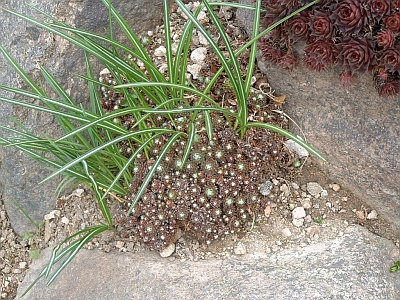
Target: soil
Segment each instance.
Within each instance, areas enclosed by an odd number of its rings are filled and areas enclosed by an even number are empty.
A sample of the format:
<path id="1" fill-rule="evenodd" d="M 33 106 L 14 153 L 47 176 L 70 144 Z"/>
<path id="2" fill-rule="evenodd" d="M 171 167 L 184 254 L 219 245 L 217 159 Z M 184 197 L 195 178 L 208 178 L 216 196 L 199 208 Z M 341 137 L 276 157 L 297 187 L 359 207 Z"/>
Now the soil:
<path id="1" fill-rule="evenodd" d="M 295 246 L 304 246 L 342 235 L 346 227 L 352 224 L 359 224 L 376 234 L 392 241 L 399 247 L 400 238 L 398 233 L 370 207 L 347 190 L 341 187 L 340 183 L 332 182 L 313 162 L 313 158 L 303 158 L 299 167 L 275 166 L 279 169 L 285 169 L 285 172 L 275 172 L 268 175 L 272 185 L 271 192 L 263 203 L 263 208 L 246 223 L 245 234 L 229 234 L 213 241 L 208 245 L 197 238 L 193 231 L 183 228 L 175 233 L 175 242 L 159 254 L 169 260 L 191 260 L 195 261 L 212 258 L 221 258 L 248 253 L 276 252 Z M 46 214 L 38 231 L 22 237 L 17 236 L 12 229 L 3 204 L 0 205 L 1 233 L 0 265 L 2 286 L 1 299 L 14 299 L 18 285 L 23 279 L 38 250 L 54 246 L 77 231 L 104 221 L 91 190 L 83 186 L 79 186 L 71 194 L 60 197 L 53 211 Z M 127 252 L 143 252 L 144 256 L 149 249 L 134 235 L 126 235 L 124 226 L 116 226 L 114 231 L 108 231 L 92 239 L 84 248 L 91 249 L 100 249 L 106 252 L 114 251 Z M 242 44 L 246 37 L 243 30 L 236 24 L 234 10 L 224 8 L 218 11 L 220 17 L 233 35 L 232 40 L 238 45 Z M 153 53 L 162 43 L 162 25 L 146 36 L 150 39 L 149 52 Z M 107 200 L 114 218 L 120 214 L 122 204 L 111 194 Z M 175 8 L 171 16 L 174 30 L 181 30 L 181 18 Z M 281 99 L 269 94 L 272 110 L 281 111 Z M 208 55 L 205 62 L 206 70 L 211 71 L 215 61 L 212 55 Z M 192 50 L 202 46 L 197 36 L 194 40 Z M 156 56 L 161 68 L 165 62 L 161 56 Z M 203 68 L 203 77 L 207 75 Z"/>

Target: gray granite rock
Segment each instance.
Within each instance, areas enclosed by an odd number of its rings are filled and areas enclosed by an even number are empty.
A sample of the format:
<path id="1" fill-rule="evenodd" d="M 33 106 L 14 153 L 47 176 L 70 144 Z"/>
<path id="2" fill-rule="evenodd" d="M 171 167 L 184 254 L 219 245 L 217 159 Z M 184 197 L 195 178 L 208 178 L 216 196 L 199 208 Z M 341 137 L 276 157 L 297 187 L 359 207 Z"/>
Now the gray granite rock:
<path id="1" fill-rule="evenodd" d="M 297 249 L 283 251 L 276 254 L 247 254 L 223 260 L 210 260 L 195 262 L 162 259 L 156 252 L 126 253 L 105 253 L 95 250 L 82 250 L 75 259 L 52 285 L 47 287 L 42 279 L 27 295 L 26 299 L 36 300 L 57 299 L 211 299 L 315 299 L 392 300 L 399 299 L 400 281 L 398 274 L 389 272 L 390 265 L 399 258 L 398 250 L 392 242 L 371 233 L 361 226 L 351 226 L 342 237 Z M 49 257 L 50 249 L 46 249 L 38 260 L 34 262 L 18 291 L 19 296 L 36 277 Z"/>
<path id="2" fill-rule="evenodd" d="M 283 107 L 285 112 L 301 127 L 308 141 L 326 157 L 329 163 L 325 164 L 318 162 L 322 170 L 330 176 L 333 181 L 340 182 L 342 186 L 348 189 L 375 209 L 383 217 L 400 230 L 400 163 L 400 96 L 389 98 L 380 98 L 374 87 L 371 74 L 358 75 L 352 86 L 346 89 L 338 81 L 340 70 L 334 68 L 319 73 L 306 69 L 300 62 L 292 72 L 283 70 L 275 65 L 269 64 L 260 59 L 257 66 L 267 75 L 271 87 L 275 90 L 277 95 L 286 94 L 286 102 Z M 250 32 L 252 27 L 252 13 L 243 9 L 238 15 L 240 20 Z M 299 129 L 293 125 L 291 130 L 300 135 Z M 295 47 L 294 51 L 301 54 L 301 47 Z M 251 0 L 244 0 L 242 2 L 252 4 Z"/>
<path id="3" fill-rule="evenodd" d="M 49 33 L 24 22 L 0 9 L 0 44 L 7 49 L 33 78 L 39 78 L 39 66 L 44 66 L 54 75 L 77 103 L 88 106 L 88 95 L 85 82 L 77 77 L 76 74 L 86 74 L 83 52 L 59 38 Z M 0 148 L 0 187 L 11 222 L 16 232 L 23 236 L 24 232 L 35 230 L 33 226 L 12 202 L 12 196 L 18 201 L 34 220 L 38 221 L 42 220 L 44 214 L 54 207 L 55 197 L 54 192 L 58 182 L 59 178 L 38 186 L 39 182 L 50 174 L 19 151 L 11 148 Z M 44 0 L 35 2 L 40 9 L 58 18 L 77 27 L 103 34 L 108 25 L 108 11 L 100 1 L 85 0 L 73 1 Z M 160 24 L 162 17 L 162 0 L 157 0 L 113 0 L 113 4 L 126 19 L 136 32 L 141 33 L 155 28 L 155 24 Z M 59 136 L 61 132 L 52 116 L 23 109 L 7 104 L 1 103 L 0 116 L 0 125 L 8 126 L 12 125 L 10 115 L 21 121 L 28 128 L 38 135 Z M 24 87 L 23 82 L 17 77 L 4 58 L 0 55 L 0 68 L 2 72 L 0 79 L 0 84 L 16 87 Z M 39 15 L 17 0 L 10 0 L 1 6 L 33 16 Z M 120 32 L 116 28 L 115 37 L 122 40 Z M 94 63 L 95 72 L 102 67 Z M 0 136 L 8 136 L 6 132 L 0 130 Z M 0 95 L 6 94 L 0 90 Z"/>

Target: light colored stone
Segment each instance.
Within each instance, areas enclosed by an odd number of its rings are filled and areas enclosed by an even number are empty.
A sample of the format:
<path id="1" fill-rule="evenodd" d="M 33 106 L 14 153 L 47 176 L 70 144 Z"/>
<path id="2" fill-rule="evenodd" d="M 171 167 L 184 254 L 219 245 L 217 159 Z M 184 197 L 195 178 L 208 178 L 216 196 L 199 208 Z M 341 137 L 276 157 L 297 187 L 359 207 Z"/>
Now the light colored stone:
<path id="1" fill-rule="evenodd" d="M 341 187 L 339 186 L 341 185 L 334 183 L 336 184 L 332 184 L 332 188 L 335 192 L 339 191 Z"/>
<path id="2" fill-rule="evenodd" d="M 373 210 L 367 215 L 367 219 L 370 220 L 374 220 L 378 218 L 378 213 L 374 210 Z"/>
<path id="3" fill-rule="evenodd" d="M 44 220 L 49 220 L 53 219 L 57 216 L 60 216 L 60 211 L 58 210 L 54 210 L 44 216 Z"/>
<path id="4" fill-rule="evenodd" d="M 99 250 L 82 250 L 63 271 L 61 280 L 57 280 L 47 287 L 47 280 L 39 280 L 25 297 L 30 300 L 71 299 L 165 299 L 167 290 L 169 299 L 179 299 L 192 300 L 197 299 L 207 291 L 206 299 L 289 299 L 288 295 L 296 295 L 298 299 L 332 299 L 331 295 L 335 295 L 337 299 L 368 299 L 379 300 L 398 299 L 399 275 L 389 273 L 390 266 L 399 259 L 398 248 L 390 241 L 369 232 L 366 228 L 359 226 L 351 226 L 344 231 L 344 236 L 333 239 L 322 240 L 322 233 L 319 237 L 320 242 L 287 249 L 280 248 L 280 252 L 270 253 L 272 244 L 263 251 L 252 255 L 249 250 L 244 256 L 234 256 L 224 259 L 208 259 L 182 262 L 178 259 L 162 259 L 153 251 L 133 253 L 122 253 L 115 251 L 105 253 Z M 34 261 L 18 290 L 17 300 L 48 262 L 52 249 L 43 250 L 39 259 Z M 316 225 L 308 234 L 313 234 L 315 241 L 322 227 Z M 273 249 L 279 249 L 276 244 Z M 132 277 L 136 280 L 126 280 Z M 363 261 L 362 268 L 359 261 Z"/>
<path id="5" fill-rule="evenodd" d="M 197 17 L 197 18 L 202 24 L 207 23 L 208 19 L 207 14 L 203 11 L 201 11 Z"/>
<path id="6" fill-rule="evenodd" d="M 323 189 L 318 183 L 314 182 L 310 182 L 308 183 L 307 184 L 307 192 L 311 194 L 311 195 L 315 197 L 316 196 L 320 194 L 318 193 L 321 193 Z"/>
<path id="7" fill-rule="evenodd" d="M 197 79 L 202 68 L 202 65 L 198 64 L 192 64 L 194 65 L 189 65 L 187 66 L 187 70 L 191 75 L 192 73 L 193 79 Z"/>
<path id="8" fill-rule="evenodd" d="M 363 211 L 359 211 L 358 210 L 354 211 L 354 212 L 359 219 L 364 220 L 365 220 L 365 215 Z"/>
<path id="9" fill-rule="evenodd" d="M 193 63 L 198 64 L 202 64 L 204 61 L 206 57 L 207 53 L 207 48 L 203 47 L 199 47 L 192 51 L 191 56 L 190 54 L 190 59 L 191 59 Z"/>
<path id="10" fill-rule="evenodd" d="M 166 248 L 159 252 L 160 256 L 164 258 L 171 256 L 174 253 L 175 249 L 175 245 L 174 243 L 169 245 Z"/>
<path id="11" fill-rule="evenodd" d="M 271 213 L 271 206 L 267 205 L 264 210 L 264 215 L 267 217 L 269 217 Z"/>
<path id="12" fill-rule="evenodd" d="M 105 68 L 101 70 L 99 74 L 99 75 L 103 75 L 110 74 L 110 72 L 108 68 Z"/>
<path id="13" fill-rule="evenodd" d="M 292 140 L 288 140 L 285 142 L 285 146 L 291 151 L 295 153 L 300 157 L 298 158 L 308 157 L 309 155 L 308 151 L 303 147 L 299 145 L 299 144 Z"/>
<path id="14" fill-rule="evenodd" d="M 297 227 L 299 227 L 303 226 L 304 222 L 304 218 L 300 218 L 302 219 L 293 219 L 292 224 Z"/>
<path id="15" fill-rule="evenodd" d="M 283 192 L 286 197 L 288 197 L 290 195 L 290 191 L 288 186 L 286 184 L 282 184 L 280 187 L 280 191 Z"/>
<path id="16" fill-rule="evenodd" d="M 282 234 L 286 237 L 290 237 L 292 234 L 289 228 L 285 228 L 282 230 Z"/>
<path id="17" fill-rule="evenodd" d="M 302 207 L 297 207 L 293 209 L 292 214 L 292 218 L 295 219 L 300 219 L 305 217 L 306 215 L 305 209 Z"/>
<path id="18" fill-rule="evenodd" d="M 125 242 L 121 241 L 117 241 L 116 244 L 116 248 L 119 249 L 123 248 L 125 244 Z"/>
<path id="19" fill-rule="evenodd" d="M 302 201 L 301 202 L 302 207 L 305 209 L 310 209 L 312 207 L 312 203 L 310 199 L 307 198 Z"/>
<path id="20" fill-rule="evenodd" d="M 273 186 L 273 183 L 270 181 L 268 180 L 263 183 L 259 185 L 259 189 L 260 193 L 264 196 L 266 196 L 270 194 Z"/>
<path id="21" fill-rule="evenodd" d="M 243 255 L 247 253 L 247 251 L 245 245 L 241 242 L 239 242 L 234 248 L 234 253 L 237 255 Z"/>
<path id="22" fill-rule="evenodd" d="M 204 36 L 204 35 L 199 32 L 198 35 L 200 45 L 201 44 L 207 46 L 209 44 L 207 40 Z"/>
<path id="23" fill-rule="evenodd" d="M 50 227 L 49 220 L 45 220 L 44 233 L 44 239 L 46 243 L 50 240 L 51 235 L 51 231 Z"/>
<path id="24" fill-rule="evenodd" d="M 324 198 L 328 197 L 328 191 L 324 189 L 323 189 L 320 194 L 322 198 Z"/>
<path id="25" fill-rule="evenodd" d="M 162 65 L 161 63 L 161 67 L 160 65 L 158 69 L 161 73 L 166 73 L 168 69 L 168 65 L 167 63 L 163 63 Z"/>
<path id="26" fill-rule="evenodd" d="M 81 188 L 77 188 L 79 189 L 74 190 L 72 194 L 72 196 L 82 197 L 85 191 L 85 190 Z"/>
<path id="27" fill-rule="evenodd" d="M 154 51 L 154 55 L 158 57 L 162 57 L 166 56 L 166 48 L 163 46 L 161 46 L 157 48 Z"/>

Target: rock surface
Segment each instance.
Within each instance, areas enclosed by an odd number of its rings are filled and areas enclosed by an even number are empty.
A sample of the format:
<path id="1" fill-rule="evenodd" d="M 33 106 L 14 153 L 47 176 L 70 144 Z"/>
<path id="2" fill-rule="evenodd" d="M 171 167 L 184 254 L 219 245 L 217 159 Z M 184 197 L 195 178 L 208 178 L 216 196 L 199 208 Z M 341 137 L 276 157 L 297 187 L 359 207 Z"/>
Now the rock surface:
<path id="1" fill-rule="evenodd" d="M 400 208 L 400 141 L 400 96 L 389 98 L 379 98 L 377 92 L 371 82 L 373 82 L 370 74 L 359 75 L 352 86 L 347 89 L 341 86 L 338 79 L 339 70 L 333 69 L 319 73 L 305 69 L 300 62 L 292 72 L 283 70 L 277 66 L 268 64 L 259 59 L 258 67 L 268 76 L 269 82 L 278 95 L 286 94 L 285 112 L 302 128 L 308 141 L 325 156 L 329 163 L 325 164 L 319 162 L 322 170 L 328 174 L 335 181 L 340 183 L 346 188 L 375 208 L 377 212 L 400 230 L 400 220 L 399 216 Z M 252 27 L 252 14 L 246 10 L 242 10 L 236 15 L 249 32 Z M 298 134 L 296 126 L 292 126 L 291 130 Z M 252 4 L 252 1 L 246 0 L 243 3 Z M 294 50 L 301 53 L 300 49 Z"/>
<path id="2" fill-rule="evenodd" d="M 39 78 L 39 66 L 44 66 L 54 75 L 77 102 L 87 106 L 87 94 L 85 81 L 77 78 L 76 74 L 86 74 L 83 52 L 57 37 L 24 22 L 0 9 L 0 30 L 2 34 L 0 42 L 22 66 L 24 70 L 34 78 Z M 54 180 L 38 186 L 39 182 L 50 174 L 20 152 L 11 148 L 0 148 L 1 167 L 0 172 L 0 191 L 3 191 L 3 198 L 12 224 L 18 234 L 22 235 L 26 232 L 34 230 L 33 226 L 14 204 L 11 197 L 16 199 L 35 221 L 41 220 L 44 214 L 54 207 L 55 197 L 54 191 L 59 179 Z M 48 13 L 77 27 L 103 34 L 108 25 L 108 11 L 100 1 L 65 1 L 47 0 L 37 2 L 37 7 Z M 145 1 L 141 0 L 114 0 L 113 4 L 136 32 L 140 33 L 154 28 L 162 19 L 162 0 Z M 9 117 L 12 116 L 19 120 L 28 128 L 38 135 L 58 136 L 61 132 L 52 116 L 14 107 L 8 104 L 1 103 L 0 118 L 0 125 L 9 126 L 13 124 Z M 16 78 L 15 73 L 1 55 L 0 66 L 2 73 L 0 84 L 16 87 L 24 87 L 21 79 Z M 40 17 L 27 6 L 21 5 L 21 1 L 10 0 L 3 7 L 37 17 Z M 0 136 L 9 136 L 8 132 L 0 131 Z M 94 65 L 95 72 L 100 70 L 100 66 Z M 114 36 L 118 37 L 120 33 L 117 29 Z M 0 95 L 5 95 L 1 90 Z"/>
<path id="3" fill-rule="evenodd" d="M 398 251 L 392 242 L 371 233 L 361 226 L 350 226 L 342 237 L 297 249 L 285 250 L 275 254 L 261 253 L 228 258 L 224 260 L 213 259 L 195 262 L 162 259 L 156 252 L 129 254 L 122 254 L 117 252 L 105 253 L 95 250 L 82 250 L 51 286 L 47 287 L 42 279 L 27 295 L 27 299 L 154 299 L 341 299 L 384 300 L 397 299 L 400 288 L 400 278 L 397 274 L 388 272 L 391 265 L 399 256 Z M 40 272 L 49 257 L 50 248 L 42 253 L 40 259 L 34 262 L 27 276 L 19 288 L 19 296 Z"/>

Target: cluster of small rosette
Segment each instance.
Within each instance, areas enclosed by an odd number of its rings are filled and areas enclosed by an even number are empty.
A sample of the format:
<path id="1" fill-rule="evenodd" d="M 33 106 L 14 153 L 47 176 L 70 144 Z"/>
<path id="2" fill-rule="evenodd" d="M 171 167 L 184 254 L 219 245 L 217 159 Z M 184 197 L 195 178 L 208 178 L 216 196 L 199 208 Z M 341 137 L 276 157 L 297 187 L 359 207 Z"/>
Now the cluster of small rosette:
<path id="1" fill-rule="evenodd" d="M 266 36 L 260 40 L 260 49 L 265 60 L 279 64 L 284 69 L 292 70 L 299 59 L 294 53 L 292 48 L 293 44 L 301 41 L 305 42 L 304 52 L 302 56 L 303 63 L 309 68 L 316 71 L 326 70 L 329 66 L 336 65 L 342 68 L 340 79 L 341 83 L 346 87 L 352 83 L 354 75 L 367 72 L 372 72 L 375 86 L 380 96 L 390 96 L 398 94 L 400 86 L 400 0 L 320 0 L 317 4 L 291 18 L 274 29 Z M 263 26 L 268 27 L 311 1 L 305 0 L 263 0 L 263 6 L 267 11 L 263 17 L 264 22 Z"/>

